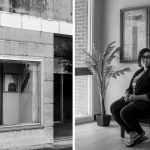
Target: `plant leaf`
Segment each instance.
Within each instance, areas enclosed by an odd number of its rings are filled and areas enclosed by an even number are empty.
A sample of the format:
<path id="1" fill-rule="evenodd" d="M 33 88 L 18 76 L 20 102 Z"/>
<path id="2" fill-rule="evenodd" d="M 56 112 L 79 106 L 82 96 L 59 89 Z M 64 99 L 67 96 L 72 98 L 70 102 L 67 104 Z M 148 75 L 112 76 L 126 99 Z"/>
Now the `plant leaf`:
<path id="1" fill-rule="evenodd" d="M 109 54 L 112 49 L 113 51 L 114 46 L 111 45 L 117 42 L 115 41 L 113 42 L 112 42 L 106 46 L 106 49 L 105 47 L 103 55 L 104 57 Z"/>
<path id="2" fill-rule="evenodd" d="M 109 59 L 107 61 L 107 63 L 108 65 L 112 63 L 111 62 L 113 59 L 114 58 L 117 56 L 113 56 L 109 57 Z"/>
<path id="3" fill-rule="evenodd" d="M 83 49 L 81 49 L 87 56 L 92 57 L 93 57 L 91 54 Z"/>
<path id="4" fill-rule="evenodd" d="M 115 78 L 116 80 L 118 75 L 119 77 L 121 73 L 122 74 L 124 75 L 124 72 L 128 72 L 132 70 L 128 67 L 121 70 L 118 70 L 111 74 L 111 77 Z"/>
<path id="5" fill-rule="evenodd" d="M 124 75 L 126 74 L 122 71 L 119 72 L 123 75 Z"/>
<path id="6" fill-rule="evenodd" d="M 115 72 L 116 68 L 115 66 L 111 65 L 112 66 L 107 66 L 104 73 L 105 78 L 108 77 L 108 78 Z"/>
<path id="7" fill-rule="evenodd" d="M 113 49 L 115 46 L 113 46 L 109 48 L 105 54 L 105 56 L 109 54 Z"/>
<path id="8" fill-rule="evenodd" d="M 97 64 L 96 60 L 93 58 L 87 58 L 86 60 L 85 58 L 85 63 L 87 63 L 89 67 L 90 66 L 93 65 L 91 66 L 96 66 Z"/>
<path id="9" fill-rule="evenodd" d="M 120 47 L 116 48 L 115 50 L 110 56 L 107 61 L 108 66 L 109 65 L 113 59 L 113 58 L 117 57 L 115 55 L 115 53 L 120 52 Z"/>
<path id="10" fill-rule="evenodd" d="M 117 78 L 115 74 L 114 72 L 111 77 L 115 78 L 116 80 Z"/>

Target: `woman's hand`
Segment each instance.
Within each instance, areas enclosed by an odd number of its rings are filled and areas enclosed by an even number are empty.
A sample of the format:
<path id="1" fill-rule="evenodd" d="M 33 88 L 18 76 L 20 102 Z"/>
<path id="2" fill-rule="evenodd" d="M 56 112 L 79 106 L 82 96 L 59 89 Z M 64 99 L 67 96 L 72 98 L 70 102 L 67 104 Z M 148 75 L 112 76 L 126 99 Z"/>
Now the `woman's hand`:
<path id="1" fill-rule="evenodd" d="M 124 98 L 125 102 L 129 102 L 129 95 L 130 97 L 129 91 L 126 91 L 124 95 Z"/>
<path id="2" fill-rule="evenodd" d="M 130 95 L 129 99 L 129 103 L 130 102 L 137 100 L 137 95 Z"/>

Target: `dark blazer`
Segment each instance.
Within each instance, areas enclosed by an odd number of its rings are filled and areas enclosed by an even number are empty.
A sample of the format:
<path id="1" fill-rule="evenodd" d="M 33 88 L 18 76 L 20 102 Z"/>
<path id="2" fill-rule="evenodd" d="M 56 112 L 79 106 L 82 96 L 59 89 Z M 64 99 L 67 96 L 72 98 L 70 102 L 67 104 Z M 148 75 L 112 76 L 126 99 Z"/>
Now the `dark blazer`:
<path id="1" fill-rule="evenodd" d="M 150 100 L 150 66 L 149 68 L 139 79 L 136 84 L 135 89 L 135 95 L 139 95 L 146 94 L 149 100 Z M 147 102 L 142 100 L 138 100 L 133 102 L 135 107 L 136 108 L 140 110 L 143 110 L 150 106 L 150 102 Z M 129 94 L 132 94 L 132 83 L 134 78 L 142 71 L 143 71 L 143 67 L 142 69 L 137 70 L 133 76 L 130 82 L 129 87 L 126 91 L 129 91 Z"/>

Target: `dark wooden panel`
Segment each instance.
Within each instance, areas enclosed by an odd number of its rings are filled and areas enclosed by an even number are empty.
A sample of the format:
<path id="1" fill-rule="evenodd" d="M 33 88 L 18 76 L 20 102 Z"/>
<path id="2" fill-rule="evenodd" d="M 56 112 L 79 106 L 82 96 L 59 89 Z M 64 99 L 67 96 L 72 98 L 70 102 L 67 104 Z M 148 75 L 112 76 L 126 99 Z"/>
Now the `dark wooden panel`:
<path id="1" fill-rule="evenodd" d="M 88 75 L 92 75 L 92 74 L 88 68 L 84 67 L 80 68 L 75 68 L 75 76 Z"/>

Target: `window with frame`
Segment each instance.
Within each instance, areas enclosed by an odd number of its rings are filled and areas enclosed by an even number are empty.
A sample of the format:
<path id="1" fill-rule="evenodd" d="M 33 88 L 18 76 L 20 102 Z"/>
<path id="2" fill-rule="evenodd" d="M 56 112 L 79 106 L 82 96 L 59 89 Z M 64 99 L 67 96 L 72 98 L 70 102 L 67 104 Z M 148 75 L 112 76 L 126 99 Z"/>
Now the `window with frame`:
<path id="1" fill-rule="evenodd" d="M 92 99 L 92 89 L 91 91 L 92 85 L 92 77 L 90 72 L 86 67 L 84 61 L 84 60 L 86 57 L 82 52 L 81 48 L 82 49 L 86 50 L 86 51 L 91 53 L 92 33 L 91 34 L 92 30 L 91 24 L 92 24 L 91 20 L 92 12 L 91 7 L 92 9 L 92 1 L 90 0 L 76 0 L 75 11 L 76 11 L 75 14 L 75 39 L 75 113 L 76 121 L 78 118 L 82 118 L 86 117 L 87 118 L 92 116 L 92 106 L 93 108 Z"/>
<path id="2" fill-rule="evenodd" d="M 42 96 L 42 59 L 34 59 L 7 57 L 1 57 L 0 60 L 0 113 L 0 128 L 9 127 L 7 126 L 12 127 L 17 125 L 21 126 L 34 125 L 42 125 L 42 117 L 41 112 L 42 106 L 41 108 Z"/>

